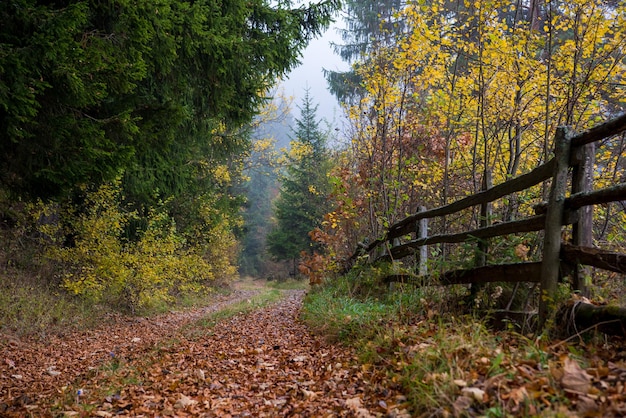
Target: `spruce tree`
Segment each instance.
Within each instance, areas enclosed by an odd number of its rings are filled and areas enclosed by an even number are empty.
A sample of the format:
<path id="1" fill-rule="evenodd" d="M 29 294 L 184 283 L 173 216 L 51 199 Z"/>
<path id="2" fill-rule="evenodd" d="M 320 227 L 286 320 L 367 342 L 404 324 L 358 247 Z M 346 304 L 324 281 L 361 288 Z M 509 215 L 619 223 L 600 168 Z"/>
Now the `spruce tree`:
<path id="1" fill-rule="evenodd" d="M 361 65 L 361 61 L 368 61 L 373 49 L 383 46 L 393 45 L 404 29 L 404 25 L 395 17 L 395 13 L 405 4 L 405 0 L 345 0 L 343 7 L 345 13 L 344 18 L 347 28 L 341 31 L 342 44 L 333 44 L 335 52 L 346 62 L 354 64 L 355 68 L 345 71 L 334 71 L 326 70 L 325 74 L 330 91 L 340 102 L 351 104 L 358 102 L 363 94 L 362 80 L 356 70 Z"/>
<path id="2" fill-rule="evenodd" d="M 291 260 L 295 264 L 301 252 L 311 253 L 316 249 L 308 233 L 320 226 L 324 215 L 328 208 L 328 196 L 330 188 L 327 174 L 329 170 L 330 161 L 326 144 L 328 134 L 322 130 L 317 115 L 318 106 L 314 105 L 309 91 L 307 91 L 300 108 L 301 116 L 296 122 L 292 147 L 287 157 L 288 163 L 281 181 L 280 194 L 275 203 L 275 218 L 276 224 L 267 238 L 269 253 L 277 260 Z"/>
<path id="3" fill-rule="evenodd" d="M 83 184 L 101 184 L 126 172 L 126 191 L 136 199 L 148 199 L 157 189 L 166 197 L 188 189 L 190 181 L 203 175 L 192 162 L 202 160 L 202 164 L 217 165 L 246 147 L 245 138 L 233 134 L 253 117 L 270 86 L 294 67 L 309 41 L 327 27 L 338 4 L 338 0 L 324 0 L 316 4 L 290 7 L 290 2 L 271 3 L 264 0 L 132 1 L 60 1 L 17 0 L 0 2 L 0 176 L 0 187 L 22 196 L 56 198 Z"/>

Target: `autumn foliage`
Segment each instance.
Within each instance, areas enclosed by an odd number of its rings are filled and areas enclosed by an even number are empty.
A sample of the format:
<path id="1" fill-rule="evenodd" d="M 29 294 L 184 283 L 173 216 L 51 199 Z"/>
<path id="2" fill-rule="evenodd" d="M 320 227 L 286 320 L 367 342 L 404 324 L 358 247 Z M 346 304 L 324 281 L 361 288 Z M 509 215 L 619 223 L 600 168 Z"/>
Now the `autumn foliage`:
<path id="1" fill-rule="evenodd" d="M 232 277 L 236 272 L 232 255 L 236 242 L 222 224 L 214 227 L 204 241 L 196 241 L 178 229 L 176 223 L 164 210 L 152 210 L 146 218 L 146 225 L 143 229 L 135 231 L 135 239 L 129 237 L 132 226 L 140 220 L 136 212 L 125 207 L 120 195 L 119 182 L 105 185 L 94 191 L 86 191 L 86 200 L 80 212 L 75 206 L 70 205 L 63 207 L 39 204 L 33 206 L 32 213 L 50 217 L 50 221 L 37 225 L 47 260 L 54 265 L 58 279 L 63 287 L 72 294 L 78 295 L 95 304 L 102 303 L 134 311 L 139 308 L 153 308 L 170 303 L 179 296 L 200 291 L 204 288 L 213 286 L 216 281 Z"/>
<path id="2" fill-rule="evenodd" d="M 546 4 L 485 0 L 452 3 L 444 0 L 427 3 L 410 2 L 397 8 L 392 16 L 381 17 L 379 31 L 372 31 L 369 49 L 355 63 L 352 70 L 361 79 L 359 100 L 351 100 L 345 105 L 350 125 L 346 133 L 349 141 L 338 158 L 333 174 L 335 209 L 326 215 L 320 240 L 327 243 L 328 254 L 337 259 L 349 256 L 361 242 L 379 238 L 387 226 L 424 206 L 430 209 L 480 191 L 487 175 L 495 185 L 529 171 L 552 157 L 555 127 L 566 124 L 579 131 L 621 112 L 625 107 L 623 81 L 626 76 L 626 3 L 610 3 L 593 0 L 576 0 Z M 597 154 L 595 176 L 597 187 L 624 178 L 624 138 L 611 138 Z M 532 213 L 532 205 L 545 199 L 546 187 L 535 187 L 518 196 L 513 196 L 495 205 L 489 222 L 517 219 Z M 622 210 L 610 207 L 598 209 L 594 231 L 595 238 L 612 246 L 624 246 L 624 236 L 617 232 L 625 219 Z M 429 234 L 453 232 L 477 227 L 481 219 L 477 211 L 469 212 L 429 225 Z"/>

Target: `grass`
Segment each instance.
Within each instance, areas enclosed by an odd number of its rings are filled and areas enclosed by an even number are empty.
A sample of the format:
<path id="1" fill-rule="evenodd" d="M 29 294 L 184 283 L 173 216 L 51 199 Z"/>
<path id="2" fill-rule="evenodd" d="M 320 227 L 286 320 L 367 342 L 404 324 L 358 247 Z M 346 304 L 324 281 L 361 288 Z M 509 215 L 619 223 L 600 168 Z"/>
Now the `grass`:
<path id="1" fill-rule="evenodd" d="M 310 328 L 332 340 L 356 348 L 361 363 L 378 369 L 388 379 L 386 384 L 399 386 L 407 398 L 405 406 L 418 416 L 475 416 L 543 415 L 556 416 L 570 404 L 567 397 L 554 381 L 551 372 L 560 361 L 536 341 L 511 331 L 495 332 L 489 329 L 483 320 L 457 309 L 461 289 L 434 287 L 404 288 L 388 291 L 375 284 L 378 271 L 370 270 L 338 278 L 310 292 L 304 303 L 302 318 Z M 504 400 L 509 393 L 521 393 L 522 389 L 530 394 L 522 400 Z M 474 399 L 468 389 L 484 394 L 484 401 Z M 472 404 L 465 409 L 460 409 L 459 399 Z M 523 364 L 527 375 L 520 377 L 519 365 Z M 547 407 L 545 400 L 549 396 L 551 405 Z"/>
<path id="2" fill-rule="evenodd" d="M 58 290 L 37 283 L 29 284 L 19 283 L 2 275 L 0 279 L 0 331 L 19 336 L 31 335 L 44 337 L 51 333 L 61 333 L 71 329 L 78 329 L 93 326 L 101 319 L 104 312 L 97 307 L 71 297 Z"/>
<path id="3" fill-rule="evenodd" d="M 285 290 L 305 290 L 309 288 L 309 284 L 307 280 L 286 279 L 288 280 L 283 280 L 267 281 L 267 286 L 268 286 L 274 289 Z"/>
<path id="4" fill-rule="evenodd" d="M 196 338 L 203 334 L 205 334 L 218 323 L 225 320 L 241 314 L 246 314 L 253 311 L 270 305 L 275 303 L 283 297 L 284 293 L 277 289 L 265 289 L 258 294 L 246 300 L 229 305 L 194 322 L 185 326 L 182 333 L 188 338 Z"/>

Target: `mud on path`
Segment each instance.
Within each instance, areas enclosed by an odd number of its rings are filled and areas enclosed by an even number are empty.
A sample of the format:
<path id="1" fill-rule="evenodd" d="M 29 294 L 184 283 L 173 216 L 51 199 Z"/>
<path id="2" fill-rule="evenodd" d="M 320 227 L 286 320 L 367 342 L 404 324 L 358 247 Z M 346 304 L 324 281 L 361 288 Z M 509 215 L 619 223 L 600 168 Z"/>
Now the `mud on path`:
<path id="1" fill-rule="evenodd" d="M 234 293 L 203 309 L 172 313 L 155 318 L 118 320 L 99 329 L 63 337 L 51 337 L 46 343 L 13 339 L 1 342 L 0 373 L 0 416 L 205 416 L 209 417 L 278 416 L 406 416 L 396 404 L 404 399 L 397 392 L 374 382 L 387 380 L 359 366 L 350 350 L 327 343 L 320 337 L 311 335 L 298 317 L 304 291 L 287 291 L 285 297 L 273 305 L 225 319 L 210 327 L 198 326 L 203 318 L 233 303 L 243 301 L 262 291 L 261 287 L 240 286 Z"/>

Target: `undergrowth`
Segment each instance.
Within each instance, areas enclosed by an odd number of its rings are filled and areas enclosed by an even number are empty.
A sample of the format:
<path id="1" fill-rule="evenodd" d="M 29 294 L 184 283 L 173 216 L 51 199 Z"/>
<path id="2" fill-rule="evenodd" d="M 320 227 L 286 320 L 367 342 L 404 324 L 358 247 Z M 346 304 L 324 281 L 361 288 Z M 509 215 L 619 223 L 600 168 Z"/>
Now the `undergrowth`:
<path id="1" fill-rule="evenodd" d="M 544 341 L 519 334 L 512 329 L 498 332 L 489 329 L 485 320 L 460 309 L 466 289 L 462 287 L 449 287 L 425 286 L 420 288 L 396 286 L 393 290 L 380 285 L 380 279 L 386 273 L 379 268 L 365 268 L 345 276 L 330 280 L 325 285 L 313 289 L 305 299 L 302 318 L 309 327 L 333 341 L 355 347 L 361 363 L 368 368 L 372 367 L 387 375 L 389 383 L 400 386 L 406 397 L 405 405 L 417 416 L 483 416 L 534 415 L 557 416 L 568 409 L 569 401 L 565 393 L 555 385 L 554 371 L 561 367 L 558 359 L 546 349 Z"/>
<path id="2" fill-rule="evenodd" d="M 36 283 L 30 284 L 18 283 L 14 280 L 10 280 L 3 276 L 0 281 L 0 332 L 19 336 L 26 335 L 45 337 L 51 333 L 59 334 L 70 329 L 77 329 L 92 326 L 101 318 L 104 312 L 96 306 L 66 295 L 59 291 Z"/>

